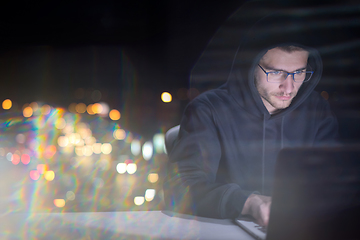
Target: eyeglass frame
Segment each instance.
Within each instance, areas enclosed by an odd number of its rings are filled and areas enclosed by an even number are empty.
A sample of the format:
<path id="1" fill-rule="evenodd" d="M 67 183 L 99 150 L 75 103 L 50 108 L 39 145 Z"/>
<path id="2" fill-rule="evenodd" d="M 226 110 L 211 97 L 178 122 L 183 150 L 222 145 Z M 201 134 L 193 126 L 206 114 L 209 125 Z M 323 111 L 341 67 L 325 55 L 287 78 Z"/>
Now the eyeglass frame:
<path id="1" fill-rule="evenodd" d="M 268 79 L 268 74 L 276 71 L 272 71 L 266 72 L 264 68 L 259 64 L 258 65 L 265 74 L 266 74 L 267 78 L 267 82 L 272 83 L 281 83 L 286 80 L 289 75 L 292 75 L 292 80 L 297 83 L 299 83 L 308 82 L 311 78 L 314 72 L 315 71 L 305 71 L 305 73 L 311 73 L 310 78 L 305 81 L 300 81 L 302 82 L 296 81 L 295 80 L 295 76 L 296 72 L 292 72 L 292 73 L 286 71 L 280 70 L 282 72 L 287 74 L 283 81 L 281 82 L 269 82 Z"/>

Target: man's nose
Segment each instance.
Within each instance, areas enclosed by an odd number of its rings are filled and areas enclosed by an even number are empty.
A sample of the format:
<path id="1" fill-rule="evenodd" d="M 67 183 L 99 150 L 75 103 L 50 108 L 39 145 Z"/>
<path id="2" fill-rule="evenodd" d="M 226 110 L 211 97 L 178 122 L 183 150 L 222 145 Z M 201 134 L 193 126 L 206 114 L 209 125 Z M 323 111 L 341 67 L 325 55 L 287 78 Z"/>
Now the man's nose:
<path id="1" fill-rule="evenodd" d="M 279 87 L 284 93 L 289 94 L 293 91 L 294 87 L 294 83 L 292 75 L 288 74 L 290 75 L 287 75 L 286 79 L 281 83 Z"/>

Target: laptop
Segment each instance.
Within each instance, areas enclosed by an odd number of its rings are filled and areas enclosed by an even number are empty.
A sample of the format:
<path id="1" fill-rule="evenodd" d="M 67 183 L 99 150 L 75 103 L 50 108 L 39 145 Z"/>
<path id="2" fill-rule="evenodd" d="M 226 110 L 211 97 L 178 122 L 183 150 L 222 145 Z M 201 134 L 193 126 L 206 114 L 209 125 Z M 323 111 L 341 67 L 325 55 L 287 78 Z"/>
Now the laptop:
<path id="1" fill-rule="evenodd" d="M 257 224 L 254 219 L 250 217 L 245 216 L 237 219 L 235 219 L 235 221 L 236 225 L 237 224 L 244 230 L 254 238 L 254 239 L 259 240 L 265 240 L 266 238 L 267 228 L 265 227 L 263 227 Z"/>
<path id="2" fill-rule="evenodd" d="M 280 151 L 276 165 L 270 217 L 266 231 L 250 219 L 235 219 L 236 223 L 256 239 L 278 240 L 285 239 L 301 240 L 324 239 L 360 239 L 360 232 L 357 228 L 360 216 L 360 146 L 352 146 L 348 147 L 322 148 L 288 148 Z"/>

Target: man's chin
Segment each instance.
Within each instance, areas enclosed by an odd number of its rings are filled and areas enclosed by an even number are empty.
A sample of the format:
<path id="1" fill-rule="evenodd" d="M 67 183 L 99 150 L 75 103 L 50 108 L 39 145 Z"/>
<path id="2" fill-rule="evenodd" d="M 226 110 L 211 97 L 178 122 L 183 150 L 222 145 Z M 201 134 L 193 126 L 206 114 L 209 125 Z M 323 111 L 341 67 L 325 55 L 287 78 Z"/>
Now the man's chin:
<path id="1" fill-rule="evenodd" d="M 276 101 L 273 101 L 272 106 L 277 109 L 280 110 L 285 109 L 289 107 L 292 101 L 292 98 L 288 100 L 284 100 L 282 101 L 277 99 Z"/>

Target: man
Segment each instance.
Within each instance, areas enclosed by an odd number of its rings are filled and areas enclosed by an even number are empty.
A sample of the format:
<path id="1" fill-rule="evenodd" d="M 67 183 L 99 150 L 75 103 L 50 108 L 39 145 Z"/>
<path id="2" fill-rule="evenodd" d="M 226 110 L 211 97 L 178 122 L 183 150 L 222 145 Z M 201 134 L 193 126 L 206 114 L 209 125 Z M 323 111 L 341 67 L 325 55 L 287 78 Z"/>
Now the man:
<path id="1" fill-rule="evenodd" d="M 255 85 L 263 103 L 269 113 L 273 114 L 288 107 L 300 88 L 304 81 L 310 81 L 313 72 L 307 70 L 307 61 L 309 52 L 301 48 L 293 46 L 288 46 L 286 47 L 279 47 L 268 50 L 266 54 L 261 59 L 255 72 Z M 271 198 L 269 197 L 252 194 L 246 201 L 241 213 L 251 215 L 257 220 L 260 225 L 267 225 L 269 218 L 271 202 Z"/>
<path id="2" fill-rule="evenodd" d="M 280 37 L 264 39 L 260 37 L 256 38 L 251 33 L 237 56 L 233 70 L 227 83 L 220 88 L 206 92 L 191 102 L 186 109 L 180 125 L 179 135 L 169 155 L 168 175 L 164 185 L 166 206 L 171 210 L 215 218 L 233 218 L 242 215 L 252 215 L 260 225 L 267 225 L 270 210 L 272 185 L 275 164 L 278 152 L 285 147 L 312 146 L 331 143 L 337 136 L 337 121 L 331 112 L 328 104 L 314 89 L 321 77 L 322 65 L 320 56 L 316 50 L 299 43 L 295 40 L 309 39 L 287 34 L 282 32 Z"/>

